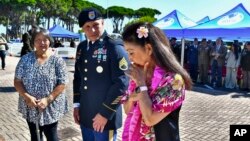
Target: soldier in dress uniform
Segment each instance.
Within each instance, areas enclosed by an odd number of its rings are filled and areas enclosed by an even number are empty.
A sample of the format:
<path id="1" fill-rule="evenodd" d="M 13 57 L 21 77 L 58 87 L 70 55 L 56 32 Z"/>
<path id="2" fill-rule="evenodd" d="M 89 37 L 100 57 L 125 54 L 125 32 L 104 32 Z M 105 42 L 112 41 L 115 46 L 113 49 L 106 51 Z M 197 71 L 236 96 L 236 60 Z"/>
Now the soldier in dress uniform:
<path id="1" fill-rule="evenodd" d="M 76 123 L 80 124 L 84 141 L 103 141 L 116 140 L 116 129 L 120 128 L 122 124 L 122 111 L 119 102 L 122 96 L 125 92 L 127 90 L 129 78 L 125 75 L 124 71 L 127 70 L 129 65 L 128 58 L 121 39 L 116 39 L 108 35 L 104 28 L 104 21 L 100 12 L 93 8 L 87 8 L 80 13 L 78 19 L 79 25 L 85 32 L 87 39 L 79 44 L 76 55 L 75 71 L 73 84 L 74 98 L 73 96 L 74 106 L 74 119 Z"/>

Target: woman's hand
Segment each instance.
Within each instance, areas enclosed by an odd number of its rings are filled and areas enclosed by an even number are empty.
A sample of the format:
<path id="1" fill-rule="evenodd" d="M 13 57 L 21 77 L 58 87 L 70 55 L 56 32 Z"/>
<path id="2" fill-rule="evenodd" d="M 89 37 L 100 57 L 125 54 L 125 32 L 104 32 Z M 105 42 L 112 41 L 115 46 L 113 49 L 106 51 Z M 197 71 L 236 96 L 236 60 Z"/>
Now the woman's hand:
<path id="1" fill-rule="evenodd" d="M 130 102 L 134 102 L 138 101 L 143 98 L 143 94 L 139 94 L 134 92 L 133 93 L 129 95 L 128 101 Z"/>
<path id="2" fill-rule="evenodd" d="M 38 100 L 37 104 L 39 111 L 43 111 L 49 104 L 48 99 L 46 96 L 45 98 L 43 98 L 39 100 Z"/>
<path id="3" fill-rule="evenodd" d="M 24 97 L 25 101 L 28 106 L 28 107 L 32 108 L 30 107 L 37 107 L 37 104 L 38 100 L 34 97 L 26 93 L 27 94 L 23 94 L 26 95 Z"/>
<path id="4" fill-rule="evenodd" d="M 134 82 L 135 80 L 136 85 L 138 86 L 142 86 L 146 85 L 146 78 L 148 66 L 149 63 L 148 62 L 143 66 L 145 67 L 140 67 L 139 65 L 132 63 L 127 72 L 125 72 L 127 76 L 129 76 Z"/>

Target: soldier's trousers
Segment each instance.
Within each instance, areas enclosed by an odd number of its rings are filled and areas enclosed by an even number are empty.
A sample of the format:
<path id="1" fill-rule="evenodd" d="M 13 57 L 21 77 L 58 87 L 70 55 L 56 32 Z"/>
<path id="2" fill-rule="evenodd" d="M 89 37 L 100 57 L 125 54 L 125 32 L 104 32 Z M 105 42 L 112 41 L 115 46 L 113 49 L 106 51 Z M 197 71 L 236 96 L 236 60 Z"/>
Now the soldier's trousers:
<path id="1" fill-rule="evenodd" d="M 97 132 L 89 128 L 83 127 L 81 124 L 81 129 L 83 141 L 116 141 L 117 135 L 117 134 L 116 130 L 105 130 L 101 133 L 102 132 Z"/>

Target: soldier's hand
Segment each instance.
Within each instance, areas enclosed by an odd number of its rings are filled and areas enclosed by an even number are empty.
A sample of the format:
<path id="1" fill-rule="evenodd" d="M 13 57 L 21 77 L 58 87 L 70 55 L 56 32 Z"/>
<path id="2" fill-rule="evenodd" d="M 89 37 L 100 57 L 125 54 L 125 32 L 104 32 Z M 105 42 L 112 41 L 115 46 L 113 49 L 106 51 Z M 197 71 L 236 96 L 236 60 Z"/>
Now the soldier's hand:
<path id="1" fill-rule="evenodd" d="M 107 119 L 100 114 L 98 113 L 93 119 L 93 127 L 96 132 L 103 132 L 105 126 L 107 122 Z"/>
<path id="2" fill-rule="evenodd" d="M 74 120 L 76 124 L 80 125 L 80 119 L 79 112 L 79 108 L 74 108 L 73 113 Z"/>

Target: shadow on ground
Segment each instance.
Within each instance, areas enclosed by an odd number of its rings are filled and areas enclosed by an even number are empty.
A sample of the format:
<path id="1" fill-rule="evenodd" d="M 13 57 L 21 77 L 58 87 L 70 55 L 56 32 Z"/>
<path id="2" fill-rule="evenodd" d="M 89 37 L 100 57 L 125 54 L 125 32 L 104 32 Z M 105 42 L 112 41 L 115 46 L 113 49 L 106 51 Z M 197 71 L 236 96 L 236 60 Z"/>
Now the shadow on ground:
<path id="1" fill-rule="evenodd" d="M 231 96 L 233 98 L 250 98 L 250 93 L 248 92 L 249 93 L 246 92 L 244 93 L 236 93 Z"/>
<path id="2" fill-rule="evenodd" d="M 60 140 L 71 138 L 77 136 L 81 135 L 80 134 L 78 131 L 71 127 L 67 127 L 58 131 L 58 135 Z"/>
<path id="3" fill-rule="evenodd" d="M 0 92 L 6 93 L 11 92 L 16 92 L 16 89 L 13 87 L 0 87 Z"/>
<path id="4" fill-rule="evenodd" d="M 206 85 L 195 84 L 192 89 L 192 91 L 198 92 L 203 94 L 207 94 L 215 96 L 226 95 L 230 94 L 232 98 L 237 98 L 244 97 L 248 98 L 250 97 L 250 93 L 249 93 L 235 89 L 229 89 L 222 87 L 218 88 L 214 88 L 207 85 L 205 86 Z"/>

